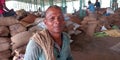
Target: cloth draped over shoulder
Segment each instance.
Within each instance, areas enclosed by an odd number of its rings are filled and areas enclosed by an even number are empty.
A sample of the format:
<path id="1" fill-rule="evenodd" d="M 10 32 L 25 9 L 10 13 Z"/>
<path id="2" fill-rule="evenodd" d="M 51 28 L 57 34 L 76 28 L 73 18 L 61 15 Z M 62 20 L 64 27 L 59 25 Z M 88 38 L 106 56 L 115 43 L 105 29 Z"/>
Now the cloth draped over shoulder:
<path id="1" fill-rule="evenodd" d="M 40 47 L 44 50 L 43 51 L 45 54 L 46 60 L 56 60 L 54 54 L 54 49 L 53 44 L 54 46 L 54 41 L 52 37 L 50 35 L 48 31 L 49 30 L 45 30 L 38 32 L 35 34 L 33 34 L 35 35 L 31 38 L 34 39 L 37 44 L 41 46 Z"/>

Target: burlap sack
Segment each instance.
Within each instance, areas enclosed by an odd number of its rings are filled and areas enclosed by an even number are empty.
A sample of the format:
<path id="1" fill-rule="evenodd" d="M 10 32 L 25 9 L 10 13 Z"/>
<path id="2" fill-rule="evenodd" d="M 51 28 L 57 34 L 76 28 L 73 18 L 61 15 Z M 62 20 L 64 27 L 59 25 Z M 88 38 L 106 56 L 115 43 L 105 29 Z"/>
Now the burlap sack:
<path id="1" fill-rule="evenodd" d="M 29 23 L 33 23 L 37 17 L 38 16 L 32 15 L 34 14 L 29 14 L 29 15 L 21 20 L 22 21 Z"/>
<path id="2" fill-rule="evenodd" d="M 13 57 L 14 55 L 13 60 L 23 60 L 26 48 L 26 45 L 22 46 L 12 51 Z"/>
<path id="3" fill-rule="evenodd" d="M 25 17 L 26 15 L 27 17 L 27 12 L 23 9 L 19 10 L 16 11 L 16 12 L 18 20 L 19 19 L 21 19 Z"/>
<path id="4" fill-rule="evenodd" d="M 22 46 L 21 46 L 18 48 L 14 50 L 12 50 L 12 53 L 16 55 L 17 54 L 25 54 L 26 46 L 28 45 L 24 45 Z"/>
<path id="5" fill-rule="evenodd" d="M 102 8 L 98 11 L 98 15 L 99 14 L 103 15 L 106 11 L 107 8 Z"/>
<path id="6" fill-rule="evenodd" d="M 0 37 L 0 44 L 8 42 L 11 42 L 10 38 L 8 38 Z"/>
<path id="7" fill-rule="evenodd" d="M 31 24 L 23 21 L 18 22 L 23 25 L 25 27 L 29 26 Z"/>
<path id="8" fill-rule="evenodd" d="M 9 34 L 9 29 L 5 26 L 0 26 L 0 36 L 8 36 Z"/>
<path id="9" fill-rule="evenodd" d="M 9 27 L 11 36 L 13 36 L 19 33 L 27 30 L 22 24 L 15 24 L 10 26 Z"/>
<path id="10" fill-rule="evenodd" d="M 96 21 L 96 17 L 89 16 L 85 16 L 87 17 L 84 17 L 83 21 L 81 21 L 81 26 L 80 26 L 83 31 L 86 32 L 88 28 L 90 22 Z"/>
<path id="11" fill-rule="evenodd" d="M 104 16 L 100 17 L 99 21 L 101 26 L 104 26 L 108 29 L 112 28 L 110 26 L 111 23 L 109 19 L 108 21 L 108 17 Z"/>
<path id="12" fill-rule="evenodd" d="M 9 26 L 15 24 L 20 22 L 15 18 L 13 17 L 5 17 L 1 18 L 0 16 L 0 27 L 1 25 L 4 26 Z"/>
<path id="13" fill-rule="evenodd" d="M 32 35 L 32 33 L 30 32 L 27 31 L 19 33 L 12 37 L 11 36 L 12 44 L 11 42 L 12 46 L 12 50 L 17 49 L 19 47 L 24 45 L 28 43 L 29 40 Z"/>
<path id="14" fill-rule="evenodd" d="M 4 51 L 0 52 L 0 60 L 7 60 L 10 56 L 11 58 L 11 51 L 9 50 Z"/>
<path id="15" fill-rule="evenodd" d="M 92 37 L 93 36 L 95 31 L 98 24 L 98 21 L 90 21 L 92 22 L 88 22 L 88 26 L 86 32 L 87 35 Z"/>
<path id="16" fill-rule="evenodd" d="M 41 21 L 42 23 L 45 18 L 36 18 L 34 22 L 36 24 L 40 23 Z"/>
<path id="17" fill-rule="evenodd" d="M 11 60 L 8 58 L 0 58 L 0 60 Z"/>
<path id="18" fill-rule="evenodd" d="M 0 46 L 0 52 L 3 51 L 10 49 L 10 43 L 8 42 L 4 42 L 6 43 L 1 43 Z"/>
<path id="19" fill-rule="evenodd" d="M 85 16 L 83 20 L 89 21 L 93 21 L 96 20 L 96 17 L 86 16 L 86 18 Z"/>
<path id="20" fill-rule="evenodd" d="M 70 20 L 75 23 L 80 24 L 81 24 L 81 19 L 79 17 L 75 16 L 70 16 Z"/>
<path id="21" fill-rule="evenodd" d="M 36 26 L 34 26 L 30 28 L 29 27 L 28 31 L 33 32 L 35 32 L 43 30 L 43 28 Z"/>

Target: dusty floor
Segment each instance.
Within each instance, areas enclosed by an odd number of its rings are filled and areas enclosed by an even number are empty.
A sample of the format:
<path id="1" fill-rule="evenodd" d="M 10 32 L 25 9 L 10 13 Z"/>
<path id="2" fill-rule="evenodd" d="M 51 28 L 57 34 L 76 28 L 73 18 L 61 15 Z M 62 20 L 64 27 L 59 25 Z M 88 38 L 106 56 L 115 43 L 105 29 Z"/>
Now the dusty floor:
<path id="1" fill-rule="evenodd" d="M 92 38 L 88 37 L 83 34 L 79 34 L 81 35 L 72 35 L 72 39 L 74 39 L 74 41 L 71 45 L 72 53 L 74 60 L 120 60 L 120 52 L 114 51 L 111 49 L 110 48 L 115 45 L 119 43 L 120 42 L 120 38 L 107 37 L 99 38 Z"/>

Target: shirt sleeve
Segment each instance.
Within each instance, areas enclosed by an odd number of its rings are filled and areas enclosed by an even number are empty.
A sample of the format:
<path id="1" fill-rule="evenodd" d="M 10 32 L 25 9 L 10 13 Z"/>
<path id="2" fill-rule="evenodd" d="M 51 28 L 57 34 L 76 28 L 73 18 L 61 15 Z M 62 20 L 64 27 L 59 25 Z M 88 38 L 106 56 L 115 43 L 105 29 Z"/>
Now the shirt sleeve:
<path id="1" fill-rule="evenodd" d="M 91 7 L 91 3 L 88 7 L 89 10 Z"/>
<path id="2" fill-rule="evenodd" d="M 30 40 L 27 46 L 26 51 L 24 58 L 24 60 L 39 60 L 39 57 L 41 53 L 41 49 L 40 49 L 38 44 L 33 40 Z"/>

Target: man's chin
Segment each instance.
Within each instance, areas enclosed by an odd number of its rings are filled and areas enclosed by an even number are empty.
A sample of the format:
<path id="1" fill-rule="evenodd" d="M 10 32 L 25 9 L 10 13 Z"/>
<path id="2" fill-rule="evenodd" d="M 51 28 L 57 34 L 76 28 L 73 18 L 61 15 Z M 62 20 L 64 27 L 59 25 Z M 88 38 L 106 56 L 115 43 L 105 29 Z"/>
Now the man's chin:
<path id="1" fill-rule="evenodd" d="M 61 33 L 63 31 L 59 30 L 54 30 L 55 33 Z"/>

